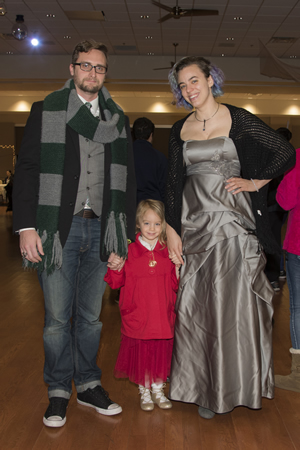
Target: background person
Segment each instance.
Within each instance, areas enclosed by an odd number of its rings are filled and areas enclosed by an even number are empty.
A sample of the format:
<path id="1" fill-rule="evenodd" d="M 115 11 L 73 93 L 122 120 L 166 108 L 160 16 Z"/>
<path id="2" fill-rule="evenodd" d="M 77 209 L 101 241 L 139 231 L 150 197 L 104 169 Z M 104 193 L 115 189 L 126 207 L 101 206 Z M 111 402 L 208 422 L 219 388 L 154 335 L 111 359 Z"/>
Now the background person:
<path id="1" fill-rule="evenodd" d="M 178 104 L 195 110 L 185 118 L 175 123 L 171 131 L 169 149 L 169 170 L 166 193 L 167 240 L 170 256 L 173 262 L 182 264 L 176 308 L 176 318 L 169 398 L 197 404 L 200 416 L 209 419 L 216 413 L 225 413 L 240 405 L 256 409 L 261 407 L 261 397 L 273 398 L 274 388 L 272 352 L 272 301 L 273 291 L 264 273 L 265 258 L 262 247 L 271 252 L 277 249 L 270 230 L 266 201 L 267 186 L 268 180 L 279 175 L 295 163 L 295 151 L 291 145 L 259 119 L 244 109 L 217 103 L 214 98 L 222 94 L 223 73 L 206 59 L 199 57 L 185 57 L 174 66 L 169 76 L 171 87 Z"/>
<path id="2" fill-rule="evenodd" d="M 141 200 L 152 199 L 164 202 L 165 186 L 167 171 L 167 159 L 165 155 L 152 146 L 154 131 L 155 127 L 151 120 L 145 117 L 137 118 L 133 125 L 133 135 L 135 139 L 133 145 L 135 168 L 137 187 L 137 205 Z"/>
<path id="3" fill-rule="evenodd" d="M 13 184 L 13 176 L 11 170 L 7 170 L 7 173 L 6 171 L 7 176 L 5 179 L 6 187 L 5 185 L 6 194 L 6 198 L 8 203 L 7 207 L 6 212 L 11 211 L 12 211 L 12 202 Z"/>
<path id="4" fill-rule="evenodd" d="M 292 365 L 291 372 L 288 376 L 275 375 L 275 386 L 279 388 L 293 391 L 300 392 L 300 149 L 296 150 L 296 166 L 286 173 L 278 188 L 276 198 L 281 207 L 290 211 L 288 219 L 287 229 L 284 241 L 283 247 L 286 251 L 286 263 L 287 279 L 290 296 L 290 332 L 292 344 L 290 351 L 292 358 Z"/>
<path id="5" fill-rule="evenodd" d="M 44 380 L 48 385 L 49 405 L 43 419 L 45 426 L 60 427 L 66 423 L 66 410 L 72 391 L 72 378 L 76 386 L 78 402 L 105 415 L 120 414 L 122 407 L 112 401 L 101 385 L 101 371 L 96 362 L 102 325 L 99 321 L 103 294 L 106 286 L 104 279 L 107 267 L 119 268 L 127 254 L 127 236 L 134 240 L 136 186 L 129 123 L 120 107 L 116 105 L 103 85 L 107 68 L 107 47 L 92 40 L 80 42 L 74 49 L 70 66 L 71 77 L 61 90 L 52 93 L 42 102 L 34 103 L 26 126 L 16 169 L 14 196 L 14 231 L 20 231 L 20 248 L 25 267 L 33 267 L 37 269 L 45 301 L 44 347 L 45 353 Z"/>
<path id="6" fill-rule="evenodd" d="M 278 244 L 278 248 L 281 247 L 281 230 L 288 214 L 281 207 L 276 200 L 276 193 L 279 185 L 283 178 L 283 174 L 278 177 L 272 179 L 268 185 L 268 193 L 267 198 L 269 218 L 271 229 L 275 239 Z M 280 291 L 279 279 L 285 279 L 284 266 L 281 271 L 281 261 L 283 258 L 282 251 L 272 254 L 266 253 L 267 262 L 266 263 L 265 272 L 275 292 Z M 281 127 L 275 131 L 289 141 L 292 139 L 292 133 L 287 128 Z"/>

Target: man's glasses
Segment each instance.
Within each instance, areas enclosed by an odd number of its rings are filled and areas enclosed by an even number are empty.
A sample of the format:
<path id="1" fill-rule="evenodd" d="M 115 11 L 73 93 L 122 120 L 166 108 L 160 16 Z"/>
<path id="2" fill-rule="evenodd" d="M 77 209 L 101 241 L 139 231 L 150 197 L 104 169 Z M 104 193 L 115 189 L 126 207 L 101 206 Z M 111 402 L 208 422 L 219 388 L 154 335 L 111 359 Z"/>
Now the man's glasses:
<path id="1" fill-rule="evenodd" d="M 99 65 L 93 66 L 95 65 L 93 65 L 89 63 L 84 62 L 80 63 L 73 63 L 73 66 L 78 65 L 82 71 L 89 72 L 91 72 L 94 67 L 96 73 L 99 74 L 105 74 L 107 71 L 107 67 Z"/>

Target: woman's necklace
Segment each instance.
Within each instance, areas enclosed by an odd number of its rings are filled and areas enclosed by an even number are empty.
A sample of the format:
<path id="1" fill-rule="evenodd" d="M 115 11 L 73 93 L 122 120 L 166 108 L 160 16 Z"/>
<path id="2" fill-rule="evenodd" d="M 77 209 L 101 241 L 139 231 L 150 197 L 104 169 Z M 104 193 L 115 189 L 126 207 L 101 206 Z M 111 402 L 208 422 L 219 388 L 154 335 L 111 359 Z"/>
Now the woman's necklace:
<path id="1" fill-rule="evenodd" d="M 203 131 L 205 131 L 205 126 L 207 121 L 214 117 L 217 113 L 219 109 L 219 104 L 220 106 L 219 102 L 216 110 L 212 116 L 210 118 L 202 120 L 198 119 L 197 117 L 196 110 L 195 113 L 195 117 L 197 121 L 202 122 L 203 122 Z"/>

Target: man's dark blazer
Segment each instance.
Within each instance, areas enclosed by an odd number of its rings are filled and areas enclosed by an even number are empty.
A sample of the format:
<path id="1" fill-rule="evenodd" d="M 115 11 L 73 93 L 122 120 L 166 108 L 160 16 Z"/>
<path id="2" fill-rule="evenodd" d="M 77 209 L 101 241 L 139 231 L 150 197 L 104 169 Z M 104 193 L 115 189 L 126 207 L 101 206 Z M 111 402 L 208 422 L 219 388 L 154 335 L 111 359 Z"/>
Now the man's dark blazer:
<path id="1" fill-rule="evenodd" d="M 23 228 L 36 228 L 36 215 L 38 203 L 39 187 L 40 159 L 41 137 L 43 102 L 37 102 L 32 105 L 31 112 L 26 125 L 15 171 L 13 199 L 14 203 L 13 228 L 15 232 Z M 80 158 L 79 135 L 67 125 L 66 130 L 66 146 L 60 214 L 58 227 L 62 246 L 64 246 L 70 230 L 75 206 L 80 174 Z M 130 240 L 135 241 L 136 183 L 130 130 L 128 118 L 126 116 L 126 129 L 128 140 L 127 190 L 126 197 L 127 235 Z M 107 261 L 108 257 L 103 251 L 102 245 L 104 238 L 106 220 L 110 205 L 110 172 L 111 158 L 110 145 L 105 143 L 105 170 L 103 200 L 101 219 L 101 261 Z"/>

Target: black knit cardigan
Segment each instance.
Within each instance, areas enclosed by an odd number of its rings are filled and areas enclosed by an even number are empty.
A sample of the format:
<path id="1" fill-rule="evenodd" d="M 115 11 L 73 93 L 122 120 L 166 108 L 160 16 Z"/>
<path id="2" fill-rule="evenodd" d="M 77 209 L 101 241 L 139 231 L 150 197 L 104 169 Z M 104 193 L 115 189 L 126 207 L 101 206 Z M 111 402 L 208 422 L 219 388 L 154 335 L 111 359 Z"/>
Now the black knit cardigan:
<path id="1" fill-rule="evenodd" d="M 295 164 L 295 150 L 291 144 L 257 117 L 244 109 L 225 104 L 231 114 L 232 124 L 229 135 L 236 147 L 241 167 L 241 176 L 246 179 L 272 179 L 282 174 Z M 183 161 L 183 142 L 180 137 L 181 130 L 188 116 L 180 120 L 173 125 L 170 136 L 168 162 L 169 166 L 165 197 L 166 221 L 181 236 L 181 219 L 182 195 L 185 178 L 185 167 Z M 261 245 L 267 253 L 276 253 L 280 251 L 272 234 L 268 218 L 267 203 L 268 184 L 258 191 L 260 192 L 250 192 L 252 207 L 256 223 L 256 232 Z"/>

